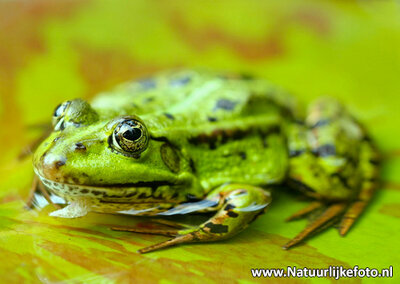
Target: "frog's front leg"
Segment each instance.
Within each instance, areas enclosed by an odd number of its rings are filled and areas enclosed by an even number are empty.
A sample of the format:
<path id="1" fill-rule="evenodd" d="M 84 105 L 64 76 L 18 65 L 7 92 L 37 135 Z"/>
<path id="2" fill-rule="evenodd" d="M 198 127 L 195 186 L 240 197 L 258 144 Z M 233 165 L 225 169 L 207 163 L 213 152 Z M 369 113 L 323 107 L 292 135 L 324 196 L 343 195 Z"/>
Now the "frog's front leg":
<path id="1" fill-rule="evenodd" d="M 139 253 L 145 253 L 171 246 L 183 243 L 196 242 L 205 242 L 221 240 L 231 237 L 243 230 L 263 212 L 271 200 L 270 193 L 258 187 L 240 184 L 225 184 L 212 191 L 208 196 L 206 200 L 214 201 L 209 204 L 218 204 L 218 206 L 211 208 L 204 208 L 202 211 L 218 210 L 215 215 L 205 222 L 197 226 L 190 229 L 157 231 L 151 230 L 133 230 L 136 232 L 161 234 L 169 236 L 174 235 L 173 239 L 141 249 Z M 192 206 L 197 206 L 194 202 Z"/>
<path id="2" fill-rule="evenodd" d="M 78 198 L 78 199 L 70 201 L 68 205 L 61 209 L 54 211 L 49 214 L 49 216 L 63 218 L 75 218 L 82 217 L 88 214 L 91 210 L 91 203 L 90 198 Z"/>

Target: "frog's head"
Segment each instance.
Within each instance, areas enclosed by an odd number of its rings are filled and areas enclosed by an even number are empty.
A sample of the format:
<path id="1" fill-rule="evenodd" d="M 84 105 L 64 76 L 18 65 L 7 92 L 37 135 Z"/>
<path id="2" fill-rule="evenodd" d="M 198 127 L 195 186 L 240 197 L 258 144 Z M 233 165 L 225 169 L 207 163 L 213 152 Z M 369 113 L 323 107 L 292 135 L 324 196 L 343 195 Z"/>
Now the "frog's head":
<path id="1" fill-rule="evenodd" d="M 147 128 L 144 121 L 137 116 L 127 115 L 113 117 L 109 115 L 100 115 L 85 101 L 78 99 L 62 103 L 55 111 L 53 119 L 54 132 L 37 148 L 33 158 L 35 171 L 47 187 L 62 196 L 81 196 L 87 194 L 93 197 L 93 192 L 99 198 L 106 196 L 115 198 L 128 196 L 133 197 L 135 193 L 143 193 L 154 198 L 154 191 L 162 192 L 162 196 L 158 196 L 159 200 L 166 197 L 169 193 L 173 194 L 171 188 L 185 187 L 186 194 L 193 183 L 194 178 L 191 172 L 189 162 L 182 157 L 181 153 L 165 140 L 151 137 L 151 129 Z"/>

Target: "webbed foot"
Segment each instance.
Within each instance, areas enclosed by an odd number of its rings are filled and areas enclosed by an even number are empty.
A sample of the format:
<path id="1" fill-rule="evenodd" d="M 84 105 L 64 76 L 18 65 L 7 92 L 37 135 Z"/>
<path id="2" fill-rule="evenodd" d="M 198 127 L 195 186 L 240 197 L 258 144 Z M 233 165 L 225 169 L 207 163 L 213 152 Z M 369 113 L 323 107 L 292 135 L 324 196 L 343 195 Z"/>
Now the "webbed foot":
<path id="1" fill-rule="evenodd" d="M 357 199 L 349 204 L 345 203 L 335 203 L 329 206 L 301 232 L 289 242 L 282 247 L 287 249 L 300 243 L 312 235 L 336 224 L 339 222 L 338 230 L 340 235 L 344 236 L 362 213 L 373 195 L 375 188 L 370 182 L 365 182 L 364 186 L 358 195 Z M 315 201 L 305 208 L 303 208 L 286 219 L 286 221 L 290 221 L 306 217 L 314 212 L 324 208 L 326 205 L 319 201 Z"/>
<path id="2" fill-rule="evenodd" d="M 346 208 L 347 205 L 344 203 L 337 203 L 329 206 L 313 221 L 302 231 L 295 237 L 282 247 L 285 249 L 287 249 L 300 243 L 310 236 L 328 227 L 332 226 L 340 215 L 341 215 Z M 289 221 L 307 216 L 316 210 L 321 208 L 325 205 L 316 201 L 315 203 L 311 203 L 311 205 L 301 210 L 293 215 L 287 219 Z"/>

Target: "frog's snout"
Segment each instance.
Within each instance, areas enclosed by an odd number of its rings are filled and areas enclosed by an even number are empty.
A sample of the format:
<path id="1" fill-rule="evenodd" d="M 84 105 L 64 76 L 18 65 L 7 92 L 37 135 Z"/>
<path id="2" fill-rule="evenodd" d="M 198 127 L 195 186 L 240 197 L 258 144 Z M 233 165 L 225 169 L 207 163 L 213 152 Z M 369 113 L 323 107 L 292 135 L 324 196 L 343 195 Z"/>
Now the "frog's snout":
<path id="1" fill-rule="evenodd" d="M 60 155 L 48 154 L 43 156 L 38 160 L 34 162 L 35 170 L 35 171 L 41 176 L 47 179 L 59 182 L 65 182 L 65 178 L 63 174 L 62 167 L 66 164 L 67 160 L 65 156 Z"/>

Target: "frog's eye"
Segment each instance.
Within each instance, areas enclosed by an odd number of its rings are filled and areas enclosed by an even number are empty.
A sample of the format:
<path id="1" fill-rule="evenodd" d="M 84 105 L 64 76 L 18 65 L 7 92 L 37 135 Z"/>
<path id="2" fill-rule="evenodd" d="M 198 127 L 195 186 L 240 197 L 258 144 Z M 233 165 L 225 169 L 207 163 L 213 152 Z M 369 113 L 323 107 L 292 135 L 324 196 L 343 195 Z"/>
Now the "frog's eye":
<path id="1" fill-rule="evenodd" d="M 129 154 L 136 155 L 142 152 L 147 148 L 148 142 L 148 133 L 146 128 L 143 123 L 135 119 L 125 119 L 118 124 L 115 128 L 112 134 L 112 141 L 111 146 L 115 149 L 123 153 Z"/>
<path id="2" fill-rule="evenodd" d="M 68 108 L 71 103 L 71 101 L 67 101 L 57 106 L 55 109 L 52 120 L 52 124 L 54 128 L 56 131 L 61 130 L 63 130 L 64 126 L 64 117 L 66 112 Z"/>

